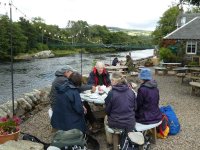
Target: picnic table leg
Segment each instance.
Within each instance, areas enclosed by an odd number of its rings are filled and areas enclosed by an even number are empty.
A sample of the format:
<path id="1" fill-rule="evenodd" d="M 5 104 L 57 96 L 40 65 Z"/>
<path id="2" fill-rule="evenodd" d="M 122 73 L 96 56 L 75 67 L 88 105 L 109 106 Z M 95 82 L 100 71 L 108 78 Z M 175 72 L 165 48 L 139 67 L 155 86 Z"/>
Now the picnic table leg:
<path id="1" fill-rule="evenodd" d="M 119 135 L 117 134 L 113 134 L 113 150 L 119 150 Z"/>
<path id="2" fill-rule="evenodd" d="M 159 74 L 158 73 L 158 70 L 156 68 L 155 70 L 155 75 Z"/>
<path id="3" fill-rule="evenodd" d="M 157 134 L 156 128 L 153 128 L 152 131 L 152 143 L 155 144 L 156 144 Z"/>
<path id="4" fill-rule="evenodd" d="M 182 84 L 185 76 L 182 76 L 181 81 Z"/>
<path id="5" fill-rule="evenodd" d="M 163 75 L 167 75 L 167 70 L 163 70 Z"/>
<path id="6" fill-rule="evenodd" d="M 191 94 L 192 96 L 195 89 L 192 85 L 191 87 Z"/>

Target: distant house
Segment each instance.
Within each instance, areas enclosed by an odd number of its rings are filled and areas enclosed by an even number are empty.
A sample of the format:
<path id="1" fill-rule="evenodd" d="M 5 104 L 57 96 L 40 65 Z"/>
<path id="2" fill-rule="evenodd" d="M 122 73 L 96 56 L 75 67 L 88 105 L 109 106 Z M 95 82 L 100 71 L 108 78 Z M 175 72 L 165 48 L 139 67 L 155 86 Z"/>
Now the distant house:
<path id="1" fill-rule="evenodd" d="M 178 55 L 180 55 L 184 57 L 185 62 L 189 62 L 194 61 L 200 65 L 200 13 L 193 13 L 189 14 L 182 14 L 177 17 L 177 29 L 167 35 L 163 38 L 163 42 L 166 43 L 170 43 L 166 46 L 170 46 L 169 45 L 176 48 L 176 51 Z"/>

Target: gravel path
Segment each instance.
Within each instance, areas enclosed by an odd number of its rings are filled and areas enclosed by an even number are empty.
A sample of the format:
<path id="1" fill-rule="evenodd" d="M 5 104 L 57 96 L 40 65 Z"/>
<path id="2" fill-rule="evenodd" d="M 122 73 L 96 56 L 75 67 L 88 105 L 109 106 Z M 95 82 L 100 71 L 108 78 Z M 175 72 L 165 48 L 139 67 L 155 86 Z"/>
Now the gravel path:
<path id="1" fill-rule="evenodd" d="M 170 136 L 166 139 L 158 139 L 156 145 L 152 145 L 152 149 L 155 150 L 200 150 L 200 130 L 199 132 L 200 125 L 200 96 L 190 96 L 190 86 L 186 83 L 181 84 L 178 78 L 174 76 L 155 76 L 156 81 L 157 80 L 160 91 L 160 106 L 169 104 L 173 106 L 174 110 L 176 113 L 181 125 L 181 132 L 174 136 Z M 49 107 L 45 107 L 42 111 L 33 116 L 21 125 L 22 131 L 28 133 L 32 134 L 36 136 L 43 141 L 47 142 L 51 142 L 52 137 L 53 135 L 51 131 L 50 121 L 47 112 Z M 101 146 L 101 150 L 106 150 L 105 136 L 103 132 L 93 136 L 99 141 Z"/>

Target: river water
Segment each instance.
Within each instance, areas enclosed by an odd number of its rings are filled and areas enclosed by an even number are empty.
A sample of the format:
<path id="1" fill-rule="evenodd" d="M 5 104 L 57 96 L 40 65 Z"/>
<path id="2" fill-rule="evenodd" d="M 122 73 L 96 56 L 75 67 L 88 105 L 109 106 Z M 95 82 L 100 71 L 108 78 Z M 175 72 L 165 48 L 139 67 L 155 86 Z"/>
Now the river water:
<path id="1" fill-rule="evenodd" d="M 15 98 L 19 97 L 24 93 L 33 91 L 33 89 L 40 89 L 47 86 L 51 84 L 55 76 L 54 75 L 55 71 L 65 66 L 65 65 L 69 65 L 73 67 L 80 72 L 81 70 L 81 59 L 80 54 L 76 54 L 76 55 L 69 56 L 56 58 L 42 59 L 36 59 L 31 61 L 23 62 L 16 62 L 13 67 L 14 69 L 14 94 Z M 96 54 L 83 54 L 82 57 L 82 66 L 83 74 L 87 74 L 91 71 L 92 67 L 92 64 L 94 60 L 100 60 L 107 64 L 111 64 L 112 60 L 114 59 L 114 55 L 118 55 L 116 56 L 121 60 L 125 60 L 125 56 L 130 53 L 128 52 L 119 52 L 119 53 Z M 12 95 L 11 88 L 11 76 L 10 63 L 2 64 L 0 62 L 0 103 L 6 102 L 7 100 L 11 100 Z M 153 49 L 147 49 L 149 50 L 131 51 L 130 50 L 133 60 L 136 60 L 142 58 L 148 57 L 153 55 Z"/>

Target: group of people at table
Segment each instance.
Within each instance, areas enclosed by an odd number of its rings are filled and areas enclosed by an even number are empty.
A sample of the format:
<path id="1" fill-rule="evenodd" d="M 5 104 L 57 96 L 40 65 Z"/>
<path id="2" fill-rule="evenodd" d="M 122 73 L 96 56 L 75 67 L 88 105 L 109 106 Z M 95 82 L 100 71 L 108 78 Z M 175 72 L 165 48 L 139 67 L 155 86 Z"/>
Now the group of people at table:
<path id="1" fill-rule="evenodd" d="M 138 122 L 144 124 L 151 124 L 160 122 L 162 118 L 162 114 L 159 108 L 159 92 L 156 81 L 152 77 L 151 70 L 147 68 L 143 68 L 140 72 L 138 77 L 141 81 L 141 84 L 137 92 L 137 97 L 132 89 L 129 84 L 120 72 L 113 72 L 111 75 L 106 71 L 104 63 L 99 61 L 96 64 L 92 71 L 90 72 L 87 84 L 82 85 L 82 76 L 75 70 L 72 67 L 68 66 L 60 70 L 56 71 L 55 75 L 56 77 L 52 84 L 50 95 L 51 109 L 52 107 L 53 113 L 51 119 L 51 124 L 54 130 L 62 130 L 66 131 L 72 129 L 78 129 L 85 133 L 89 130 L 94 131 L 101 128 L 98 123 L 87 101 L 82 101 L 80 94 L 82 92 L 90 89 L 92 93 L 97 90 L 99 86 L 105 85 L 106 87 L 110 89 L 105 100 L 105 109 L 108 126 L 112 128 L 125 129 L 128 131 L 133 131 L 135 128 L 135 123 Z M 88 128 L 87 123 L 91 124 Z"/>

